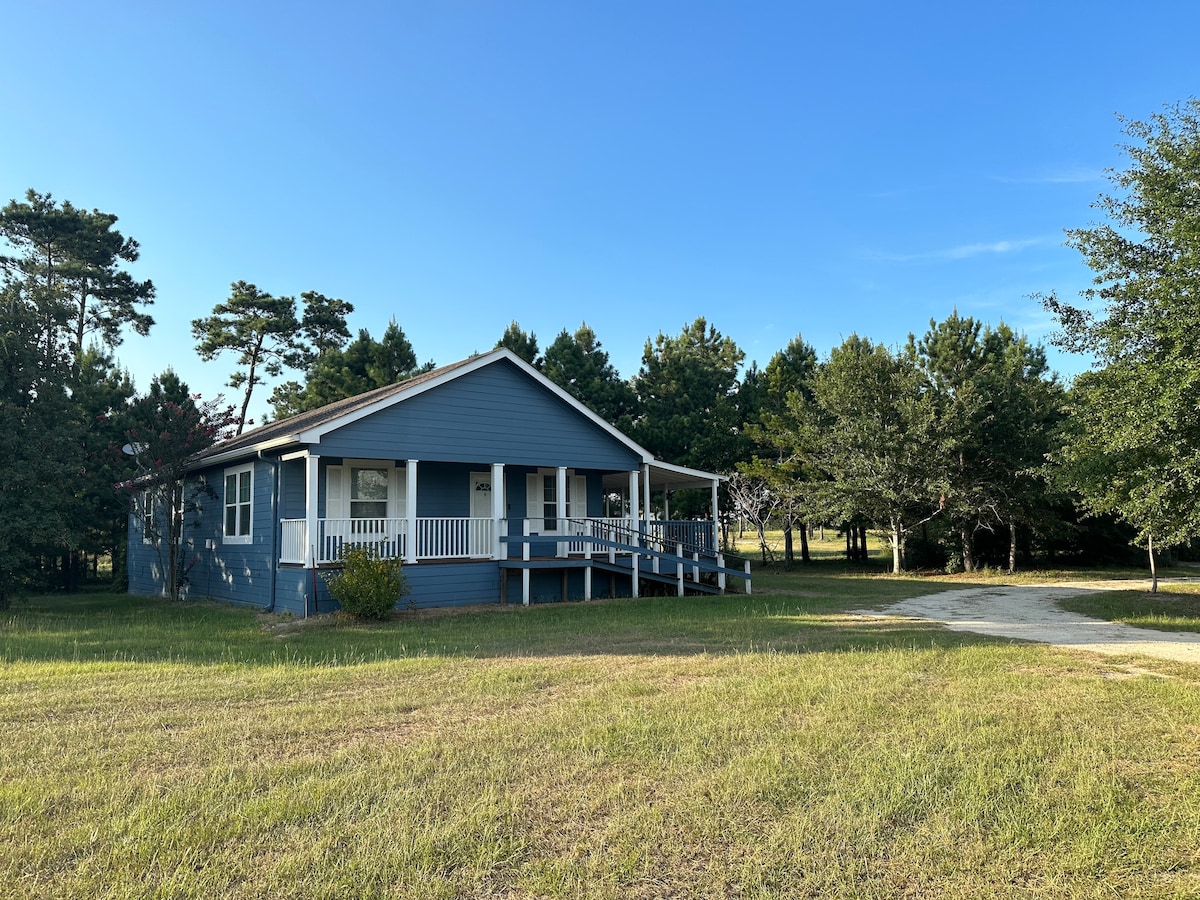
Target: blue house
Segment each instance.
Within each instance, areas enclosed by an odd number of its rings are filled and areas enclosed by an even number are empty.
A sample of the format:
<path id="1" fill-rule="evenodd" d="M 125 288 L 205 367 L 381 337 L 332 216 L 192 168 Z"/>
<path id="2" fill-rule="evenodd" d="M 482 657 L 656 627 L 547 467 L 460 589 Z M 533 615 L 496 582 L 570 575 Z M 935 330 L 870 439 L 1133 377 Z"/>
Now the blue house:
<path id="1" fill-rule="evenodd" d="M 319 572 L 336 565 L 343 547 L 366 544 L 404 561 L 411 602 L 420 607 L 636 595 L 653 584 L 678 593 L 724 591 L 727 575 L 749 578 L 747 571 L 726 568 L 716 529 L 718 475 L 661 462 L 510 351 L 501 348 L 246 433 L 213 447 L 193 461 L 188 476 L 208 484 L 202 508 L 185 532 L 187 593 L 304 615 L 335 608 Z M 159 595 L 165 586 L 158 554 L 143 533 L 143 517 L 131 515 L 128 562 L 131 593 Z M 671 521 L 670 493 L 697 488 L 711 494 L 711 520 Z"/>

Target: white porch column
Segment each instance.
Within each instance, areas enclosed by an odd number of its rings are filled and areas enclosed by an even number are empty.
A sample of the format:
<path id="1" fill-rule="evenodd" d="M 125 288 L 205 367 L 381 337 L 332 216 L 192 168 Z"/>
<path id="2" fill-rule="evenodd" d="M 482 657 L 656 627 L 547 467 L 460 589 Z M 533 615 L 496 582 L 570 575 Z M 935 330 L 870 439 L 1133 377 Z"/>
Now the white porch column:
<path id="1" fill-rule="evenodd" d="M 319 542 L 319 523 L 318 514 L 319 492 L 319 466 L 320 456 L 309 451 L 305 455 L 306 469 L 306 546 L 305 551 L 306 565 L 311 568 L 316 566 L 319 556 L 317 549 Z"/>
<path id="2" fill-rule="evenodd" d="M 712 547 L 714 553 L 720 549 L 719 536 L 719 498 L 718 493 L 719 483 L 718 479 L 713 479 L 711 483 Z"/>
<path id="3" fill-rule="evenodd" d="M 492 512 L 494 537 L 493 558 L 498 560 L 505 557 L 507 545 L 500 540 L 501 536 L 502 525 L 506 518 L 505 499 L 504 464 L 494 462 L 491 467 L 492 501 Z"/>
<path id="4" fill-rule="evenodd" d="M 636 469 L 629 472 L 629 521 L 632 543 L 637 546 L 639 529 L 638 525 L 639 517 L 639 473 Z"/>
<path id="5" fill-rule="evenodd" d="M 417 559 L 417 477 L 418 461 L 410 458 L 406 463 L 405 471 L 406 479 L 405 510 L 406 527 L 407 535 L 404 563 L 415 563 Z"/>
<path id="6" fill-rule="evenodd" d="M 570 531 L 567 522 L 567 503 L 566 499 L 567 483 L 567 469 L 563 465 L 556 468 L 556 531 L 561 537 Z M 559 541 L 556 545 L 556 557 L 566 557 L 569 544 Z"/>
<path id="7" fill-rule="evenodd" d="M 644 463 L 642 467 L 643 499 L 644 514 L 641 518 L 645 521 L 649 521 L 651 517 L 652 506 L 651 503 L 651 493 L 649 463 Z"/>

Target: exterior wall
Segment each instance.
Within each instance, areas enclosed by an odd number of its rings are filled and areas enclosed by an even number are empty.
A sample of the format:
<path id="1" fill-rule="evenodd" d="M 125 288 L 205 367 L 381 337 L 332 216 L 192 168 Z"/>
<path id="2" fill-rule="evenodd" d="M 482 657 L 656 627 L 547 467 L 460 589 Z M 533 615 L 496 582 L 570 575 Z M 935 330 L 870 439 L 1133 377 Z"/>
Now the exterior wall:
<path id="1" fill-rule="evenodd" d="M 130 514 L 128 526 L 127 561 L 128 590 L 132 595 L 153 596 L 163 593 L 163 582 L 158 555 L 154 547 L 144 543 L 140 516 Z"/>
<path id="2" fill-rule="evenodd" d="M 417 517 L 468 517 L 471 513 L 471 472 L 490 472 L 490 465 L 483 464 L 431 462 L 419 461 L 417 469 Z"/>
<path id="3" fill-rule="evenodd" d="M 423 563 L 404 567 L 404 574 L 412 593 L 397 600 L 402 609 L 411 600 L 420 608 L 498 603 L 500 598 L 499 587 L 500 569 L 494 561 L 455 563 Z M 303 616 L 306 612 L 311 615 L 332 612 L 340 607 L 330 596 L 320 572 L 313 578 L 313 570 L 296 567 L 285 567 L 278 572 L 275 612 Z"/>
<path id="4" fill-rule="evenodd" d="M 306 467 L 304 459 L 296 459 L 280 463 L 281 487 L 281 499 L 280 518 L 304 518 L 306 513 Z"/>
<path id="5" fill-rule="evenodd" d="M 509 363 L 502 361 L 470 373 L 325 435 L 316 450 L 323 455 L 373 458 L 424 459 L 470 463 L 481 461 L 533 466 L 567 466 L 614 470 L 635 470 L 640 461 L 632 450 Z"/>
<path id="6" fill-rule="evenodd" d="M 273 464 L 256 459 L 252 464 L 251 542 L 241 544 L 224 541 L 224 466 L 198 472 L 196 478 L 206 480 L 214 495 L 199 498 L 200 513 L 188 516 L 184 535 L 185 549 L 182 561 L 188 573 L 184 593 L 190 596 L 209 597 L 266 608 L 271 602 L 274 561 L 278 553 L 278 523 L 274 512 L 275 473 Z M 131 594 L 156 595 L 165 592 L 156 549 L 143 543 L 135 520 L 130 529 L 129 577 Z"/>

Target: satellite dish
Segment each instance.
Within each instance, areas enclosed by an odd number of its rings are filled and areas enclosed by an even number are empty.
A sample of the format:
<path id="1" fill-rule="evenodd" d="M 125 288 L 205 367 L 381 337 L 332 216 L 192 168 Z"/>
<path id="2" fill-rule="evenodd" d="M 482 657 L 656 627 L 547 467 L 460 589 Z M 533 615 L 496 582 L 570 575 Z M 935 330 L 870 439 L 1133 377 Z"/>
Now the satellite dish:
<path id="1" fill-rule="evenodd" d="M 135 457 L 149 449 L 147 443 L 138 442 L 124 444 L 121 449 L 124 454 Z"/>

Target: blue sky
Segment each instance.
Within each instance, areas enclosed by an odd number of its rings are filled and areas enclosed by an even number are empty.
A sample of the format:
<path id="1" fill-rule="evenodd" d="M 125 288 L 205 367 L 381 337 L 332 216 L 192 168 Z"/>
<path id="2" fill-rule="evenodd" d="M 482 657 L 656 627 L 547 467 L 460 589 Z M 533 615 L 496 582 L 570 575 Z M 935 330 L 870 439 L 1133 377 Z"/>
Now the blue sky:
<path id="1" fill-rule="evenodd" d="M 895 345 L 955 310 L 1045 340 L 1051 325 L 1030 293 L 1076 294 L 1090 278 L 1078 254 L 1063 245 L 1063 229 L 1097 221 L 1090 204 L 1106 187 L 1104 169 L 1124 166 L 1117 113 L 1142 119 L 1196 92 L 1200 3 L 1018 2 L 1008 4 L 856 2 L 838 4 L 661 2 L 221 3 L 10 3 L 5 10 L 5 52 L 0 55 L 0 202 L 35 189 L 120 216 L 119 228 L 143 247 L 133 273 L 157 285 L 152 338 L 129 338 L 117 353 L 142 388 L 169 364 L 206 397 L 222 391 L 234 360 L 198 361 L 188 323 L 228 296 L 230 282 L 243 278 L 276 295 L 316 290 L 354 303 L 350 325 L 378 335 L 394 316 L 422 359 L 445 363 L 491 347 L 513 318 L 547 346 L 561 329 L 590 324 L 624 376 L 637 372 L 645 339 L 705 316 L 762 365 L 799 332 L 823 355 L 853 332 Z M 1087 362 L 1054 354 L 1054 367 L 1069 377 Z M 252 404 L 261 417 L 269 387 Z"/>

